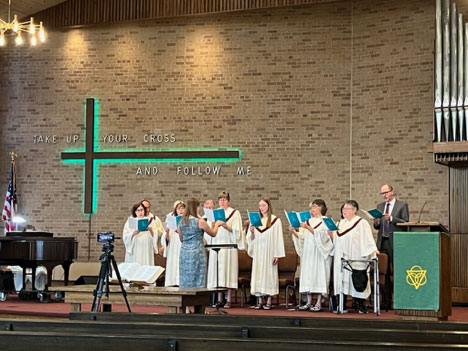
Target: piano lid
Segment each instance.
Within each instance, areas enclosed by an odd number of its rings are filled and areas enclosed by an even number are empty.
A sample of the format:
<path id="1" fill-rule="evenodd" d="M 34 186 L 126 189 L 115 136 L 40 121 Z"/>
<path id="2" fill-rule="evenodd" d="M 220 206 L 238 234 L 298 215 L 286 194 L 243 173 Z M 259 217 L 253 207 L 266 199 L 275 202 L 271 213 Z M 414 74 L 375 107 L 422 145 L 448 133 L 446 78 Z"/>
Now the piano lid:
<path id="1" fill-rule="evenodd" d="M 12 232 L 7 232 L 6 235 L 8 237 L 16 237 L 21 238 L 21 237 L 25 238 L 34 237 L 53 237 L 53 233 L 45 231 L 10 231 Z"/>

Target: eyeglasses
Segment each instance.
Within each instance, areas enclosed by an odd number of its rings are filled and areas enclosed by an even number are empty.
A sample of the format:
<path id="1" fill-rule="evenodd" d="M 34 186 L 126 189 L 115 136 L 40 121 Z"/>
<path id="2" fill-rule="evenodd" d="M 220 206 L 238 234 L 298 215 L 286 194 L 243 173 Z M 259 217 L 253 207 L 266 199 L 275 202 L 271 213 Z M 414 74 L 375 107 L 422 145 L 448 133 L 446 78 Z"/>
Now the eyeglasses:
<path id="1" fill-rule="evenodd" d="M 341 210 L 345 211 L 352 210 L 355 208 L 351 207 L 342 207 L 344 208 Z"/>
<path id="2" fill-rule="evenodd" d="M 379 194 L 384 195 L 385 195 L 393 191 L 394 190 L 390 190 L 388 191 L 382 192 Z"/>
<path id="3" fill-rule="evenodd" d="M 220 201 L 225 200 L 223 201 L 228 201 L 228 199 L 223 197 L 217 199 Z"/>

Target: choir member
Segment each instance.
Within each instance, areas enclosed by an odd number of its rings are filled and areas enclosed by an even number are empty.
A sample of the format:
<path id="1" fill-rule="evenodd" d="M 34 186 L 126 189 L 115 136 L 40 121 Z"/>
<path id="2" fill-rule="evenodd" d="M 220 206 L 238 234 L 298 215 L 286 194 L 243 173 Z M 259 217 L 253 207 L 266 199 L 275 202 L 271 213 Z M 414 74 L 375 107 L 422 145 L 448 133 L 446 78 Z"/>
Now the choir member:
<path id="1" fill-rule="evenodd" d="M 154 225 L 156 226 L 157 230 L 158 237 L 155 238 L 158 242 L 158 238 L 164 231 L 162 223 L 160 219 L 151 212 L 151 204 L 149 200 L 145 199 L 141 201 L 141 202 L 145 208 L 145 216 L 148 217 L 149 221 L 149 225 L 152 225 L 154 221 Z"/>
<path id="2" fill-rule="evenodd" d="M 280 257 L 285 257 L 285 253 L 281 220 L 272 213 L 271 202 L 267 199 L 263 199 L 259 201 L 259 211 L 262 223 L 262 227 L 255 227 L 251 226 L 247 238 L 248 255 L 252 258 L 251 287 L 251 294 L 254 294 L 258 299 L 255 309 L 259 309 L 262 307 L 267 310 L 271 309 L 271 297 L 279 293 L 278 261 Z M 266 304 L 263 306 L 263 300 L 267 295 Z"/>
<path id="3" fill-rule="evenodd" d="M 159 218 L 155 217 L 148 226 L 148 230 L 144 231 L 141 231 L 130 229 L 129 220 L 128 218 L 125 224 L 123 231 L 123 241 L 126 249 L 125 262 L 136 262 L 142 265 L 154 265 L 154 255 L 157 251 L 158 247 L 157 242 L 159 234 L 163 229 L 161 224 Z M 141 202 L 134 205 L 131 211 L 131 216 L 135 218 L 145 218 L 145 207 Z"/>
<path id="4" fill-rule="evenodd" d="M 203 209 L 207 209 L 214 210 L 215 207 L 214 202 L 213 200 L 209 199 L 208 199 L 204 202 L 203 207 Z M 205 234 L 204 237 L 205 242 L 208 244 L 213 244 L 213 240 L 214 238 L 208 234 Z M 211 227 L 211 221 L 209 220 L 208 219 L 205 214 L 200 218 L 203 218 Z"/>
<path id="5" fill-rule="evenodd" d="M 228 288 L 227 300 L 223 308 L 230 308 L 232 299 L 232 291 L 238 287 L 238 253 L 236 248 L 224 248 L 219 251 L 219 255 L 214 250 L 210 250 L 208 269 L 208 278 L 207 287 L 212 288 L 221 287 Z M 242 221 L 240 212 L 230 207 L 230 194 L 226 192 L 221 192 L 218 197 L 219 206 L 225 210 L 226 225 L 220 228 L 216 237 L 212 240 L 211 244 L 237 244 L 239 249 L 244 249 L 244 237 L 242 231 Z M 218 293 L 218 303 L 222 306 L 223 297 L 223 293 Z M 218 255 L 218 266 L 217 265 L 217 257 Z"/>
<path id="6" fill-rule="evenodd" d="M 351 277 L 351 272 L 345 269 L 341 270 L 341 258 L 352 260 L 365 260 L 372 259 L 378 252 L 371 228 L 367 221 L 356 215 L 359 208 L 358 203 L 353 200 L 347 200 L 342 209 L 342 214 L 344 218 L 340 221 L 338 226 L 339 230 L 334 233 L 334 249 L 332 253 L 334 257 L 333 269 L 334 277 L 334 291 L 336 295 L 343 293 L 345 297 L 346 304 L 346 295 L 351 295 L 355 300 L 356 307 L 360 313 L 368 313 L 364 302 L 370 294 L 370 285 L 368 280 L 366 288 L 362 293 L 355 290 Z M 352 264 L 353 269 L 359 269 L 363 270 L 367 267 L 366 263 L 356 262 Z M 345 305 L 344 311 L 348 312 Z"/>
<path id="7" fill-rule="evenodd" d="M 328 295 L 328 291 L 330 279 L 331 262 L 331 258 L 330 254 L 333 248 L 333 242 L 329 232 L 326 226 L 322 221 L 322 216 L 326 215 L 327 209 L 325 202 L 320 199 L 315 199 L 309 206 L 312 218 L 301 224 L 301 228 L 297 231 L 294 227 L 289 227 L 293 234 L 293 242 L 297 253 L 301 258 L 299 288 L 299 293 L 307 293 L 307 304 L 299 307 L 300 310 L 306 310 L 314 312 L 321 311 L 321 307 L 322 295 Z M 312 306 L 312 294 L 316 294 L 316 303 Z"/>
<path id="8" fill-rule="evenodd" d="M 163 248 L 163 255 L 166 259 L 165 284 L 166 287 L 171 286 L 179 286 L 179 262 L 180 250 L 181 244 L 178 232 L 170 229 L 167 226 L 164 233 L 161 238 L 161 244 Z M 183 201 L 178 200 L 174 204 L 174 208 L 170 215 L 176 216 L 183 215 L 186 206 Z"/>
<path id="9" fill-rule="evenodd" d="M 204 210 L 205 208 L 209 209 L 214 210 L 215 206 L 214 202 L 212 199 L 208 199 L 204 202 L 203 206 Z M 207 234 L 207 235 L 204 236 L 206 242 L 210 244 L 212 243 L 213 237 Z M 211 225 L 211 221 L 209 221 L 205 214 L 204 214 L 202 218 L 210 225 Z"/>
<path id="10" fill-rule="evenodd" d="M 204 208 L 212 209 L 212 211 L 215 207 L 214 201 L 211 199 L 207 199 L 204 203 Z"/>

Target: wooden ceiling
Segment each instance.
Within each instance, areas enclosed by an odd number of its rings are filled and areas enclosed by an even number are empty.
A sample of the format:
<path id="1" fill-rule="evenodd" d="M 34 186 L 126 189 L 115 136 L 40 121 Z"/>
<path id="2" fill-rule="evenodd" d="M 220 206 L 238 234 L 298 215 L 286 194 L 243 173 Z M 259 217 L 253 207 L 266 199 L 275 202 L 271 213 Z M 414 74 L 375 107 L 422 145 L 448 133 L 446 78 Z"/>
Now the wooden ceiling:
<path id="1" fill-rule="evenodd" d="M 26 19 L 32 14 L 36 21 L 43 21 L 46 28 L 59 27 L 81 26 L 155 18 L 208 14 L 235 11 L 246 11 L 267 8 L 290 6 L 307 5 L 326 2 L 345 1 L 349 0 L 11 0 L 11 19 L 15 13 L 22 19 Z M 8 20 L 8 0 L 0 0 L 0 18 L 6 21 Z"/>
<path id="2" fill-rule="evenodd" d="M 65 2 L 65 0 L 11 0 L 11 17 L 13 20 L 13 15 L 17 14 L 19 18 L 24 18 L 30 15 L 56 5 L 60 3 Z M 7 22 L 8 19 L 8 0 L 0 0 L 0 18 Z"/>

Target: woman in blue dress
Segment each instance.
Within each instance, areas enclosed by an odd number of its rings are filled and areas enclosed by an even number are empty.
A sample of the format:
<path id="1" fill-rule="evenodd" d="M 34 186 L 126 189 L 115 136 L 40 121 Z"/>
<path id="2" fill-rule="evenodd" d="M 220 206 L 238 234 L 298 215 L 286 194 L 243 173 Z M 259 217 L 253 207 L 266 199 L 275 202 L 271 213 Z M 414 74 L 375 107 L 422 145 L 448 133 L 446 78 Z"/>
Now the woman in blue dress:
<path id="1" fill-rule="evenodd" d="M 219 227 L 226 224 L 221 221 L 216 221 L 212 229 L 205 220 L 198 217 L 198 212 L 200 203 L 196 198 L 192 198 L 187 201 L 187 205 L 184 213 L 179 225 L 181 245 L 179 263 L 179 288 L 206 287 L 206 280 L 207 266 L 206 253 L 203 242 L 204 233 L 214 237 L 217 233 Z"/>

